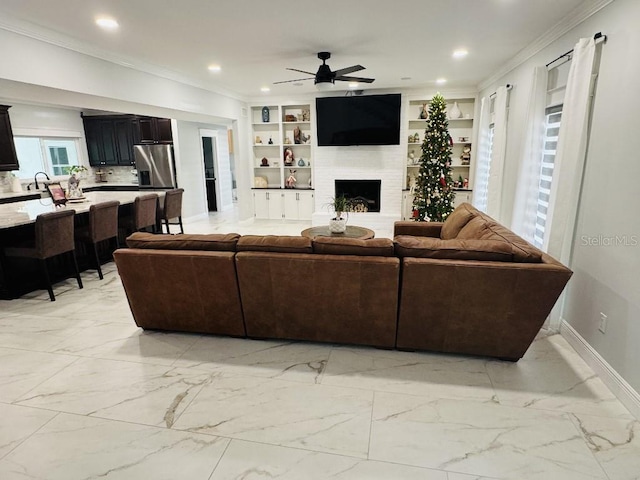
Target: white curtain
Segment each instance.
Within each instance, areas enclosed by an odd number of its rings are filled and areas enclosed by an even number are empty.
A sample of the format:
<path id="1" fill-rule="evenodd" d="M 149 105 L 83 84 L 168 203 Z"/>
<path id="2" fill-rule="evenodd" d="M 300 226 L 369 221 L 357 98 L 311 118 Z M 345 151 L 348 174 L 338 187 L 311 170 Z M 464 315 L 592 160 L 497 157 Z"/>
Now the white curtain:
<path id="1" fill-rule="evenodd" d="M 483 97 L 481 101 L 479 127 L 479 139 L 478 144 L 477 165 L 475 173 L 475 181 L 473 187 L 473 205 L 481 211 L 486 211 L 487 205 L 487 192 L 491 159 L 490 128 L 491 118 L 490 109 L 491 99 L 488 97 Z"/>
<path id="2" fill-rule="evenodd" d="M 530 96 L 528 104 L 525 136 L 517 180 L 517 185 L 513 207 L 512 230 L 533 244 L 536 222 L 537 204 L 545 130 L 545 114 L 548 73 L 546 66 L 534 67 Z"/>
<path id="3" fill-rule="evenodd" d="M 595 42 L 593 38 L 582 38 L 575 46 L 567 83 L 553 176 L 543 249 L 565 264 L 569 263 L 586 155 L 591 98 L 594 79 Z"/>
<path id="4" fill-rule="evenodd" d="M 500 213 L 503 185 L 503 179 L 506 151 L 507 129 L 507 107 L 509 90 L 504 86 L 497 88 L 494 107 L 494 132 L 491 153 L 491 159 L 488 183 L 487 188 L 487 198 L 486 213 L 500 222 Z"/>

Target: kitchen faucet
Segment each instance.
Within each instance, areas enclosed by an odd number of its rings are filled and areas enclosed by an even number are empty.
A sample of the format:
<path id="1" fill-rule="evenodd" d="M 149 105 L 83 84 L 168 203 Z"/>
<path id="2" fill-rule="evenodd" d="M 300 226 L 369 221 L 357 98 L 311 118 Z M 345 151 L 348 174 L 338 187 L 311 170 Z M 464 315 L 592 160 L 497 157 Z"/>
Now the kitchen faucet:
<path id="1" fill-rule="evenodd" d="M 39 188 L 39 186 L 37 178 L 39 174 L 44 174 L 46 178 L 46 179 L 50 181 L 50 178 L 46 172 L 39 171 L 41 172 L 36 172 L 35 176 L 34 174 L 35 189 L 38 190 Z"/>

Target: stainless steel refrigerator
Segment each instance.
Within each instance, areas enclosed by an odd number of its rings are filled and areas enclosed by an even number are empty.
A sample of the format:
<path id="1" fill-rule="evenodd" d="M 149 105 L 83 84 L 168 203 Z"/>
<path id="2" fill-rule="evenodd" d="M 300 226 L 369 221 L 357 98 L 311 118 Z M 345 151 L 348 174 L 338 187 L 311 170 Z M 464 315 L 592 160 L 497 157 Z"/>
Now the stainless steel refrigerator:
<path id="1" fill-rule="evenodd" d="M 134 155 L 135 163 L 138 175 L 139 188 L 160 189 L 168 189 L 177 187 L 175 172 L 175 166 L 172 145 L 152 144 L 154 145 L 134 145 Z"/>

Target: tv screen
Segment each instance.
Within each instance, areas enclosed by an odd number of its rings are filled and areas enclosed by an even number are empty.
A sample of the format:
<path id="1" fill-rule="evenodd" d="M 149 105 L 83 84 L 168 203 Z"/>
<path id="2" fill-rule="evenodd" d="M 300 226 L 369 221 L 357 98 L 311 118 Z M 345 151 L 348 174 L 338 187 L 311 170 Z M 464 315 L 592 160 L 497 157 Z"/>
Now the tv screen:
<path id="1" fill-rule="evenodd" d="M 317 139 L 319 146 L 378 145 L 398 145 L 400 140 L 400 117 L 401 95 L 396 94 L 382 95 L 333 97 L 321 97 L 316 99 Z"/>

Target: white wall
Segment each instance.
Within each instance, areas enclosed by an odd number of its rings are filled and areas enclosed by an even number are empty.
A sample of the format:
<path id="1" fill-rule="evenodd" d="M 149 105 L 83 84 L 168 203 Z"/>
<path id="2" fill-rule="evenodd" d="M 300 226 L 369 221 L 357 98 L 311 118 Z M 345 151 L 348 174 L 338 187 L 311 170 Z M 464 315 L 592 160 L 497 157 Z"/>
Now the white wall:
<path id="1" fill-rule="evenodd" d="M 156 116 L 209 124 L 232 124 L 237 141 L 235 156 L 238 164 L 248 164 L 247 156 L 249 152 L 247 132 L 247 118 L 242 116 L 242 112 L 246 105 L 243 99 L 224 95 L 119 65 L 0 28 L 0 99 L 3 104 L 13 105 L 30 103 L 57 108 L 63 106 L 78 110 L 89 109 Z M 252 208 L 252 198 L 250 194 L 251 177 L 246 170 L 238 172 L 237 178 L 241 216 L 250 217 Z M 197 212 L 197 203 L 188 208 Z M 193 192 L 195 202 L 199 193 Z M 185 209 L 188 202 L 185 194 Z M 195 174 L 190 171 L 187 176 Z"/>
<path id="2" fill-rule="evenodd" d="M 640 30 L 637 23 L 640 18 L 640 3 L 636 0 L 616 0 L 535 56 L 484 90 L 481 95 L 493 92 L 498 84 L 514 84 L 510 105 L 505 178 L 501 216 L 504 223 L 510 224 L 525 118 L 533 66 L 545 64 L 572 48 L 579 38 L 591 36 L 600 31 L 608 36 L 608 42 L 603 46 L 583 188 L 574 241 L 574 254 L 570 266 L 575 273 L 568 286 L 563 317 L 636 391 L 640 391 L 640 262 L 640 246 L 606 245 L 611 237 L 625 237 L 631 242 L 633 235 L 640 242 L 640 226 L 638 182 L 640 175 L 640 162 L 633 142 L 640 131 L 640 97 L 635 93 L 640 75 Z M 597 330 L 600 311 L 608 315 L 609 323 L 605 335 Z"/>

